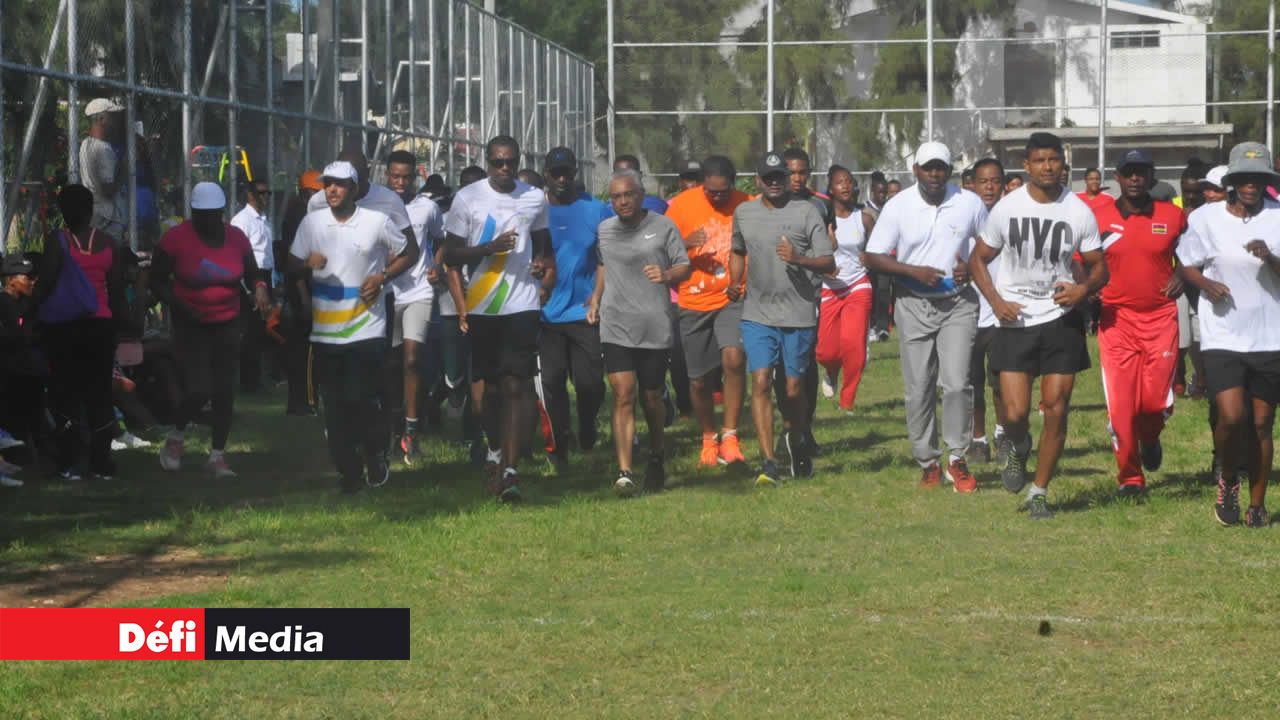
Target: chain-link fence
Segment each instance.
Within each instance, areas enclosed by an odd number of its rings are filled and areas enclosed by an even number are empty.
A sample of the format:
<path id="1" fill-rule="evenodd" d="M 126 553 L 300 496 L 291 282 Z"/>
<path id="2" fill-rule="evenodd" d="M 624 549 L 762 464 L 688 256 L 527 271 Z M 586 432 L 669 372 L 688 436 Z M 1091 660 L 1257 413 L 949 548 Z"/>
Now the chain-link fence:
<path id="1" fill-rule="evenodd" d="M 808 151 L 817 174 L 837 162 L 864 176 L 875 169 L 908 181 L 911 151 L 926 138 L 947 142 L 962 167 L 984 156 L 996 156 L 1013 170 L 1021 169 L 1021 149 L 1034 129 L 1051 129 L 1064 139 L 1077 184 L 1088 166 L 1107 167 L 1123 149 L 1140 146 L 1153 152 L 1162 178 L 1175 178 L 1190 158 L 1223 163 L 1232 144 L 1244 140 L 1273 141 L 1275 0 L 704 0 L 697 14 L 681 0 L 609 0 L 609 152 L 639 154 L 651 175 L 670 177 L 687 162 L 716 152 L 748 168 L 766 147 L 801 146 Z"/>
<path id="2" fill-rule="evenodd" d="M 91 127 L 83 111 L 94 98 L 108 98 L 124 107 L 123 120 L 106 138 L 121 161 L 121 206 L 127 210 L 130 244 L 145 244 L 158 216 L 183 212 L 190 187 L 201 179 L 222 182 L 232 194 L 239 179 L 266 178 L 276 190 L 289 189 L 303 169 L 323 167 L 342 147 L 362 147 L 377 178 L 385 158 L 392 150 L 405 149 L 417 156 L 422 174 L 441 173 L 451 185 L 465 165 L 482 164 L 484 142 L 503 133 L 519 140 L 528 167 L 541 167 L 540 156 L 556 145 L 567 145 L 583 158 L 593 157 L 593 66 L 574 53 L 468 3 L 455 0 L 0 0 L 0 208 L 7 247 L 38 245 L 51 218 L 51 199 L 59 186 L 81 180 L 79 146 Z M 589 184 L 593 166 L 587 161 L 582 169 Z"/>

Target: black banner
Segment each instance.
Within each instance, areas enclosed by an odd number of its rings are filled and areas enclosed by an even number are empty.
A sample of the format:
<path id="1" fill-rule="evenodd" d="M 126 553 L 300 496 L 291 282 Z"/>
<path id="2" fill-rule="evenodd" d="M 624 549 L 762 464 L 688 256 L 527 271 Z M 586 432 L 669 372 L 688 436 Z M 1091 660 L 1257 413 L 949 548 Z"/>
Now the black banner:
<path id="1" fill-rule="evenodd" d="M 408 608 L 315 608 L 229 609 L 207 608 L 205 612 L 204 635 L 204 651 L 206 660 L 410 660 L 410 613 Z"/>

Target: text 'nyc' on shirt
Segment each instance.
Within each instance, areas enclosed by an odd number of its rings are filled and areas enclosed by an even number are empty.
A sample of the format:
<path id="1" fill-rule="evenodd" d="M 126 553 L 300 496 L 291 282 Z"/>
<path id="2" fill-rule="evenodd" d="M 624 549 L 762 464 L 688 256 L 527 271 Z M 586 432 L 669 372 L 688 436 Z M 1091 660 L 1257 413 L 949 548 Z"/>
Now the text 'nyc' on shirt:
<path id="1" fill-rule="evenodd" d="M 817 323 L 818 286 L 811 271 L 778 259 L 776 248 L 781 238 L 787 237 L 797 253 L 812 258 L 832 255 L 832 245 L 821 214 L 813 204 L 803 199 L 794 197 L 782 208 L 766 208 L 763 198 L 744 203 L 735 210 L 732 237 L 732 252 L 747 255 L 746 284 L 742 319 L 770 327 L 791 328 L 814 327 Z"/>
<path id="2" fill-rule="evenodd" d="M 1280 351 L 1280 277 L 1244 247 L 1255 238 L 1263 240 L 1274 255 L 1280 255 L 1280 202 L 1265 198 L 1260 214 L 1245 219 L 1232 215 L 1224 202 L 1211 203 L 1193 211 L 1188 218 L 1188 227 L 1178 245 L 1177 256 L 1184 266 L 1201 268 L 1206 278 L 1224 284 L 1231 294 L 1217 303 L 1210 303 L 1202 294 L 1199 309 L 1202 350 L 1222 350 L 1238 352 L 1265 352 Z"/>
<path id="3" fill-rule="evenodd" d="M 904 276 L 895 277 L 894 282 L 911 294 L 922 297 L 948 297 L 962 291 L 953 278 L 953 270 L 958 260 L 968 260 L 970 240 L 980 232 L 987 218 L 987 210 L 978 195 L 948 184 L 943 201 L 938 206 L 927 202 L 917 185 L 905 189 L 886 203 L 877 220 L 866 248 L 867 252 L 882 254 L 896 253 L 897 260 L 901 263 L 938 269 L 946 274 L 936 286 L 930 287 Z"/>
<path id="4" fill-rule="evenodd" d="M 1064 188 L 1053 202 L 1039 203 L 1030 196 L 1026 185 L 1006 196 L 993 207 L 981 236 L 986 245 L 1001 252 L 993 264 L 998 264 L 998 274 L 994 279 L 996 291 L 1003 300 L 1023 305 L 1017 322 L 1003 325 L 1007 327 L 1030 327 L 1053 321 L 1071 310 L 1057 305 L 1054 300 L 1056 284 L 1073 282 L 1072 261 L 1075 252 L 1094 252 L 1102 248 L 1094 212 L 1073 193 Z"/>
<path id="5" fill-rule="evenodd" d="M 490 243 L 499 235 L 509 230 L 516 230 L 516 244 L 512 251 L 485 257 L 472 272 L 465 293 L 468 313 L 496 316 L 539 310 L 539 281 L 530 274 L 533 251 L 531 233 L 549 228 L 548 205 L 543 191 L 518 180 L 511 193 L 501 193 L 494 189 L 486 179 L 467 186 L 455 195 L 445 223 L 445 232 L 466 239 L 468 247 L 477 247 Z"/>
<path id="6" fill-rule="evenodd" d="M 310 338 L 313 343 L 346 344 L 385 337 L 386 309 L 382 294 L 370 305 L 360 299 L 360 288 L 369 276 L 384 271 L 389 260 L 405 250 L 406 237 L 385 214 L 357 206 L 353 215 L 344 222 L 337 221 L 330 209 L 309 213 L 300 224 L 290 254 L 305 261 L 313 252 L 326 257 L 326 267 L 312 271 L 313 328 Z"/>

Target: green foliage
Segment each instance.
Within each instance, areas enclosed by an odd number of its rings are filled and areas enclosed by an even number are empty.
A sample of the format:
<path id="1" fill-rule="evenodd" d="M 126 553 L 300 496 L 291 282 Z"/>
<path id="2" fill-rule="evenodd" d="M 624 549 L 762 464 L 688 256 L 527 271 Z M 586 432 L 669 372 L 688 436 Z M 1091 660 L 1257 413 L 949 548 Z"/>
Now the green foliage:
<path id="1" fill-rule="evenodd" d="M 1221 36 L 1210 39 L 1209 50 L 1211 57 L 1216 55 L 1219 94 L 1217 99 L 1224 102 L 1242 101 L 1255 102 L 1266 99 L 1266 73 L 1267 41 L 1264 35 Z M 1253 30 L 1266 29 L 1268 21 L 1268 0 L 1230 0 L 1216 3 L 1213 30 L 1218 31 Z M 1212 108 L 1209 117 L 1232 123 L 1235 127 L 1230 144 L 1247 141 L 1266 141 L 1266 111 L 1265 104 Z M 1209 78 L 1209 98 L 1213 99 L 1213 78 Z"/>

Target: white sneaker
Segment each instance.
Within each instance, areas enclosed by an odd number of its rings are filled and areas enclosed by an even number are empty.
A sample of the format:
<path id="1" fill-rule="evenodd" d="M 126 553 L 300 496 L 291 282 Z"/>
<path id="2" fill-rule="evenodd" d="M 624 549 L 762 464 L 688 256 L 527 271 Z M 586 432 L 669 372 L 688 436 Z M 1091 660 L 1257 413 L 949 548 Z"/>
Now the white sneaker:
<path id="1" fill-rule="evenodd" d="M 118 438 L 113 443 L 113 449 L 115 449 L 114 444 L 117 441 L 124 445 L 125 448 L 132 449 L 137 449 L 151 447 L 152 443 L 135 435 L 126 431 Z"/>
<path id="2" fill-rule="evenodd" d="M 162 469 L 172 472 L 181 470 L 181 461 L 184 449 L 184 436 L 182 432 L 174 431 L 168 434 L 159 457 Z"/>
<path id="3" fill-rule="evenodd" d="M 824 397 L 830 399 L 834 397 L 835 391 L 833 381 L 830 375 L 824 374 L 821 383 L 821 392 Z"/>
<path id="4" fill-rule="evenodd" d="M 214 451 L 210 453 L 208 460 L 205 462 L 205 470 L 213 479 L 218 480 L 234 479 L 238 477 L 236 473 L 230 468 L 226 460 L 224 452 Z"/>
<path id="5" fill-rule="evenodd" d="M 11 488 L 23 487 L 24 483 L 23 481 L 4 474 L 0 474 L 0 486 Z"/>
<path id="6" fill-rule="evenodd" d="M 6 431 L 0 428 L 0 451 L 25 446 L 25 442 L 16 438 Z"/>
<path id="7" fill-rule="evenodd" d="M 635 495 L 638 489 L 629 472 L 621 472 L 615 482 L 614 487 L 615 493 L 620 497 L 630 497 Z"/>
<path id="8" fill-rule="evenodd" d="M 121 451 L 129 448 L 127 445 L 119 439 L 113 439 L 110 446 L 112 451 Z"/>

